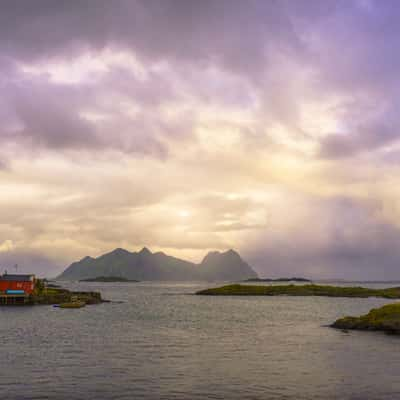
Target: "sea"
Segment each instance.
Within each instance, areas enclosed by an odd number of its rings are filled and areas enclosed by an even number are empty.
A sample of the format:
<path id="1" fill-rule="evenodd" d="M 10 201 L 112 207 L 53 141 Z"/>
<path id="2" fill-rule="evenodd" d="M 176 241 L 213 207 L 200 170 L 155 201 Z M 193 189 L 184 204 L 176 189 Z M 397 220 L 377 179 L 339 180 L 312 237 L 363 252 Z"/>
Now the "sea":
<path id="1" fill-rule="evenodd" d="M 194 283 L 69 283 L 64 286 L 76 290 L 96 290 L 113 302 L 76 309 L 61 309 L 50 306 L 0 307 L 0 398 L 9 400 L 60 399 L 120 399 L 241 399 L 273 399 L 308 400 L 312 399 L 369 400 L 400 399 L 400 337 L 375 332 L 343 331 L 333 329 L 327 326 L 338 318 L 347 315 L 359 315 L 390 302 L 379 298 L 357 299 L 318 297 L 229 297 L 195 296 L 194 292 L 216 284 Z M 370 287 L 396 286 L 392 284 L 363 284 Z"/>

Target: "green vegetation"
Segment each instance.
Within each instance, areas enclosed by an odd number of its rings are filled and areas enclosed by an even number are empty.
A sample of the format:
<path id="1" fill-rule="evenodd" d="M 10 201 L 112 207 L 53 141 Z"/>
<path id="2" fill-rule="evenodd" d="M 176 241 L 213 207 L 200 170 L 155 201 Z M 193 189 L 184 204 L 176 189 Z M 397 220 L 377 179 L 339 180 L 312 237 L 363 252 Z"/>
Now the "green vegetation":
<path id="1" fill-rule="evenodd" d="M 400 334 L 400 303 L 393 304 L 389 304 L 377 309 L 372 309 L 368 314 L 357 317 L 346 317 L 336 320 L 331 326 L 339 329 L 384 331 L 384 332 Z"/>
<path id="2" fill-rule="evenodd" d="M 355 297 L 359 298 L 378 297 L 393 299 L 400 298 L 400 287 L 389 288 L 385 289 L 375 289 L 360 287 L 342 287 L 308 284 L 310 285 L 248 285 L 234 284 L 216 288 L 207 289 L 197 292 L 198 295 L 231 295 L 254 296 L 274 296 L 278 295 L 297 296 L 318 296 L 341 297 Z"/>
<path id="3" fill-rule="evenodd" d="M 35 292 L 39 294 L 40 293 L 42 293 L 45 288 L 45 285 L 46 281 L 42 279 L 36 279 L 35 282 Z"/>
<path id="4" fill-rule="evenodd" d="M 73 292 L 65 289 L 49 288 L 44 290 L 41 294 L 34 294 L 32 297 L 32 303 L 35 304 L 48 304 L 48 305 L 65 303 L 72 302 L 74 297 L 79 301 L 85 302 L 85 304 L 98 304 L 103 302 L 100 293 L 96 292 Z"/>
<path id="5" fill-rule="evenodd" d="M 140 282 L 137 280 L 131 280 L 126 278 L 113 276 L 98 276 L 100 277 L 85 279 L 79 281 L 82 282 Z"/>

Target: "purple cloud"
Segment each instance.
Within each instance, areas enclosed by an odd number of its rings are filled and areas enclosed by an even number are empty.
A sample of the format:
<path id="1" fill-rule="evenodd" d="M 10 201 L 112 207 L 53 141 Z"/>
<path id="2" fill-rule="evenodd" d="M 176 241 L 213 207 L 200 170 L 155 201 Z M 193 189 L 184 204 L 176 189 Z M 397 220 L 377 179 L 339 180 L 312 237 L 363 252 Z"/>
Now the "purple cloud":
<path id="1" fill-rule="evenodd" d="M 251 260 L 256 264 L 268 258 L 269 272 L 306 271 L 338 275 L 379 274 L 378 263 L 387 276 L 394 276 L 400 256 L 397 251 L 398 229 L 396 209 L 383 217 L 365 200 L 386 205 L 397 201 L 397 164 L 399 140 L 398 110 L 400 54 L 397 50 L 400 10 L 397 1 L 256 1 L 125 0 L 27 1 L 16 0 L 2 5 L 0 22 L 0 188 L 6 201 L 1 221 L 8 221 L 3 236 L 18 243 L 18 251 L 31 253 L 31 241 L 46 254 L 54 237 L 65 236 L 59 247 L 64 259 L 71 240 L 77 254 L 106 248 L 108 243 L 123 245 L 128 231 L 135 246 L 145 240 L 166 247 L 193 249 L 245 243 Z M 282 218 L 297 220 L 309 215 L 301 229 L 294 223 L 285 225 L 281 236 L 265 237 L 264 215 L 282 207 L 281 192 L 289 197 L 304 196 L 304 212 L 293 203 Z M 198 221 L 176 220 L 180 209 L 191 208 Z M 18 204 L 25 196 L 31 196 L 30 204 Z M 370 182 L 377 180 L 383 186 L 376 189 Z M 86 160 L 87 165 L 76 165 L 76 160 Z M 114 225 L 104 232 L 104 224 Z"/>

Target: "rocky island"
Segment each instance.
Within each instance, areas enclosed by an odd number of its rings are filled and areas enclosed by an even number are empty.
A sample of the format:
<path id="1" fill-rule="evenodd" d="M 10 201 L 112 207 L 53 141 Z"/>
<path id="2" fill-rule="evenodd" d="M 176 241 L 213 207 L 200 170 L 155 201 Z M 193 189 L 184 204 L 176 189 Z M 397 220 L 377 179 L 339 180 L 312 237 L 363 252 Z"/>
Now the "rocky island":
<path id="1" fill-rule="evenodd" d="M 258 278 L 257 273 L 241 257 L 237 252 L 231 249 L 224 252 L 214 251 L 208 253 L 199 264 L 173 257 L 161 252 L 152 252 L 145 247 L 138 252 L 132 252 L 119 248 L 95 258 L 88 256 L 70 265 L 56 280 L 72 281 L 92 279 L 99 277 L 121 277 L 128 280 L 149 281 L 241 281 L 245 279 Z"/>
<path id="2" fill-rule="evenodd" d="M 232 296 L 236 295 L 243 296 L 274 296 L 278 295 L 297 296 L 317 296 L 340 297 L 352 297 L 357 298 L 378 297 L 392 299 L 400 298 L 400 287 L 396 287 L 383 289 L 375 289 L 360 287 L 346 287 L 319 285 L 312 284 L 304 285 L 248 285 L 234 284 L 220 287 L 202 290 L 196 293 L 197 295 Z"/>
<path id="3" fill-rule="evenodd" d="M 376 309 L 372 309 L 369 313 L 358 317 L 350 317 L 350 316 L 339 319 L 330 326 L 337 329 L 352 330 L 383 331 L 389 333 L 400 334 L 400 303 L 395 303 L 393 304 L 388 304 L 382 307 Z"/>
<path id="4" fill-rule="evenodd" d="M 88 305 L 99 304 L 105 302 L 102 298 L 100 292 L 84 291 L 70 291 L 66 289 L 62 288 L 46 288 L 41 291 L 36 292 L 30 296 L 30 304 L 35 305 L 50 305 L 68 303 L 78 302 L 82 302 Z"/>

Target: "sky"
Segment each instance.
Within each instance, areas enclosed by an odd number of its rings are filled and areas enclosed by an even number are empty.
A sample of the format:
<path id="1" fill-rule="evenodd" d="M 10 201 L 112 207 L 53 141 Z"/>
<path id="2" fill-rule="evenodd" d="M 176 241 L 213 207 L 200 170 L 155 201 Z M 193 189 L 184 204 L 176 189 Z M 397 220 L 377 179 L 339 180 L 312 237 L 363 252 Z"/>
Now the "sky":
<path id="1" fill-rule="evenodd" d="M 72 262 L 89 255 L 94 257 L 119 247 L 134 251 L 144 246 L 199 263 L 208 251 L 235 248 L 261 276 L 305 276 L 315 278 L 367 279 L 400 279 L 400 137 L 399 133 L 400 3 L 394 0 L 278 0 L 135 0 L 47 0 L 25 1 L 16 0 L 1 2 L 0 24 L 0 272 L 17 264 L 21 270 L 54 277 Z"/>

